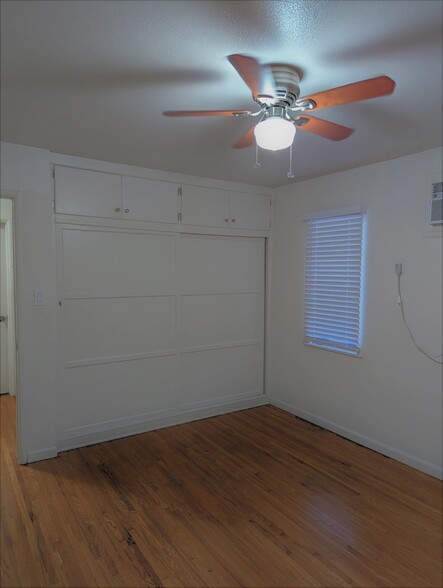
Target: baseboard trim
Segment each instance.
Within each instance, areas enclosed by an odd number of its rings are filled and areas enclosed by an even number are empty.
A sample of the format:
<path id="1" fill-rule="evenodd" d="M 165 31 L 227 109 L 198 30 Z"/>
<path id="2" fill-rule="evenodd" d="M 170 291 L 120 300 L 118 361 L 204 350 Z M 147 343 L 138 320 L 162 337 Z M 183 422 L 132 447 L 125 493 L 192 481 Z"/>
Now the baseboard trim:
<path id="1" fill-rule="evenodd" d="M 269 404 L 269 398 L 263 394 L 252 397 L 221 402 L 215 405 L 183 411 L 179 411 L 175 414 L 161 417 L 154 415 L 142 422 L 136 423 L 121 424 L 117 427 L 110 422 L 108 429 L 104 429 L 104 422 L 97 425 L 98 430 L 94 431 L 92 426 L 88 427 L 89 431 L 85 434 L 83 426 L 76 429 L 70 429 L 69 436 L 59 439 L 58 451 L 61 452 L 138 434 L 207 418 L 237 411 Z M 125 421 L 121 418 L 120 423 Z M 39 459 L 47 459 L 43 457 Z"/>
<path id="2" fill-rule="evenodd" d="M 435 465 L 393 447 L 385 444 L 349 429 L 329 420 L 304 410 L 271 397 L 269 400 L 270 404 L 292 414 L 312 423 L 320 426 L 341 436 L 351 440 L 377 452 L 389 457 L 439 479 L 443 479 L 443 469 Z"/>
<path id="3" fill-rule="evenodd" d="M 39 461 L 57 457 L 57 447 L 53 446 L 55 447 L 50 447 L 38 450 L 27 452 L 27 458 L 26 463 L 33 463 Z"/>

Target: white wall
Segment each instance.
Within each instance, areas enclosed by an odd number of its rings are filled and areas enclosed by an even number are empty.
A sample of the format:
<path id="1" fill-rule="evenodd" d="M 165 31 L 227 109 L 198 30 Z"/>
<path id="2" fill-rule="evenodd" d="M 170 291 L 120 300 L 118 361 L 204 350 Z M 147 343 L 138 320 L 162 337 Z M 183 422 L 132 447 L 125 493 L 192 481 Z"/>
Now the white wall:
<path id="1" fill-rule="evenodd" d="M 17 193 L 16 211 L 16 236 L 17 288 L 18 306 L 17 310 L 19 355 L 19 399 L 21 414 L 21 434 L 20 455 L 22 463 L 56 454 L 55 389 L 55 285 L 52 210 L 53 191 L 50 170 L 50 153 L 46 150 L 1 143 L 1 195 Z M 34 289 L 43 289 L 45 296 L 45 306 L 34 306 Z"/>
<path id="2" fill-rule="evenodd" d="M 419 353 L 408 336 L 397 303 L 397 288 L 394 263 L 403 262 L 403 294 L 406 314 L 418 342 L 433 354 L 442 353 L 442 237 L 428 237 L 425 224 L 425 194 L 431 182 L 442 178 L 442 149 L 436 149 L 405 157 L 317 178 L 280 189 L 275 197 L 272 283 L 270 396 L 282 407 L 390 456 L 437 476 L 441 475 L 442 453 L 442 368 Z M 363 358 L 358 359 L 303 346 L 304 232 L 302 217 L 305 213 L 362 204 L 367 209 L 367 236 Z"/>

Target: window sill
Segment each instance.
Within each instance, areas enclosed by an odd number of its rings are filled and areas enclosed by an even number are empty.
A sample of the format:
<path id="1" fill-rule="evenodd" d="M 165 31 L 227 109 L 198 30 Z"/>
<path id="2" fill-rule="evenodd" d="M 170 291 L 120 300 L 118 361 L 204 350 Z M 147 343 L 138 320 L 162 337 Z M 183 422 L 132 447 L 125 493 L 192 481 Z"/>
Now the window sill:
<path id="1" fill-rule="evenodd" d="M 304 345 L 312 349 L 317 349 L 321 350 L 335 353 L 346 356 L 346 357 L 359 359 L 363 358 L 362 352 L 355 353 L 325 345 L 321 345 L 304 341 Z"/>

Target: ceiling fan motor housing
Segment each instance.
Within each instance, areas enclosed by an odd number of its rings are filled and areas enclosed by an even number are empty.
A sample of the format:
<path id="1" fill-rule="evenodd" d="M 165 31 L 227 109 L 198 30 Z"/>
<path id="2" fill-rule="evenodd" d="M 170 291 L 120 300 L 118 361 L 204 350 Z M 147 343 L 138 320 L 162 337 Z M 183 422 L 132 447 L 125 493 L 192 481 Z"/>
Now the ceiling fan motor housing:
<path id="1" fill-rule="evenodd" d="M 276 93 L 274 97 L 273 106 L 293 107 L 300 94 L 300 82 L 303 77 L 303 73 L 301 69 L 291 65 L 278 63 L 273 63 L 268 66 L 271 70 L 275 81 Z"/>

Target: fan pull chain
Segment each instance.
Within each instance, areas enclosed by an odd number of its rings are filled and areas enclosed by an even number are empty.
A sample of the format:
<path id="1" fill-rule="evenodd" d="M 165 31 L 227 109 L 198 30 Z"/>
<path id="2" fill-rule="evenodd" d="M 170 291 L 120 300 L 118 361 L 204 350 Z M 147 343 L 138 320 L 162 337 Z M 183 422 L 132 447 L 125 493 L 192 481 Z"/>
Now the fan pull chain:
<path id="1" fill-rule="evenodd" d="M 259 162 L 258 161 L 258 146 L 256 143 L 256 152 L 255 163 L 253 164 L 253 168 L 255 169 L 259 169 L 261 166 Z"/>
<path id="2" fill-rule="evenodd" d="M 287 177 L 291 179 L 295 177 L 295 175 L 292 170 L 292 153 L 293 149 L 292 148 L 292 144 L 290 145 L 289 162 L 289 172 L 287 173 Z"/>

